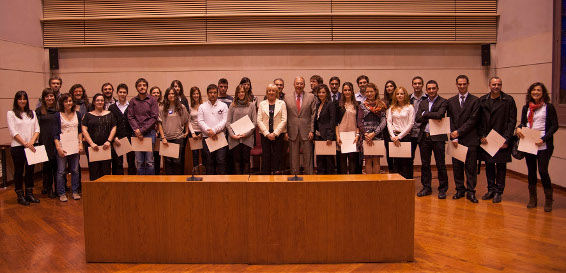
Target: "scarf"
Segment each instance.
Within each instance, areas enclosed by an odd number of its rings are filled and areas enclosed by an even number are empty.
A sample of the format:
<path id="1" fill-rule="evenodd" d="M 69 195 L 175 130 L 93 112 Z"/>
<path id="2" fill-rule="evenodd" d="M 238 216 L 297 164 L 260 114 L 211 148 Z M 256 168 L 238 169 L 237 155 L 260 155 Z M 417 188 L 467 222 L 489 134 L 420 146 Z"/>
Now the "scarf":
<path id="1" fill-rule="evenodd" d="M 539 109 L 544 105 L 544 102 L 541 100 L 538 104 L 532 103 L 534 102 L 529 102 L 529 107 L 530 111 L 527 118 L 528 119 L 529 127 L 530 128 L 532 128 L 534 119 L 534 112 Z"/>
<path id="2" fill-rule="evenodd" d="M 379 104 L 377 100 L 376 100 L 372 102 L 366 99 L 364 102 L 364 104 L 369 111 L 377 115 L 377 114 L 385 109 L 385 107 L 384 103 Z"/>

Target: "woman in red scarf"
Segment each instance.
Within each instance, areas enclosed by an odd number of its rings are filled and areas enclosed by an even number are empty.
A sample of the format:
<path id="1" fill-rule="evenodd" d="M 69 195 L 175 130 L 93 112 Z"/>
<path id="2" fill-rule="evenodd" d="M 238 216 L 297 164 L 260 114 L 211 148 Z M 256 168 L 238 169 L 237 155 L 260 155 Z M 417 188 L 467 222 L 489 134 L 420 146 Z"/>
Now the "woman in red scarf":
<path id="1" fill-rule="evenodd" d="M 386 114 L 387 106 L 379 97 L 378 89 L 376 85 L 372 83 L 369 83 L 366 88 L 366 100 L 360 104 L 360 108 L 358 112 L 358 127 L 362 136 L 364 141 L 367 141 L 368 146 L 379 145 L 373 140 L 383 140 L 383 132 L 386 126 Z M 380 157 L 384 156 L 368 155 L 364 155 L 366 169 L 366 174 L 376 174 L 380 173 Z"/>
<path id="2" fill-rule="evenodd" d="M 526 97 L 526 104 L 522 110 L 521 121 L 516 130 L 516 134 L 520 139 L 524 139 L 525 135 L 522 129 L 526 127 L 535 130 L 540 131 L 540 138 L 535 143 L 538 147 L 538 151 L 536 155 L 534 154 L 526 153 L 525 157 L 528 169 L 528 186 L 530 198 L 527 208 L 535 208 L 537 205 L 537 176 L 536 172 L 538 168 L 545 194 L 545 200 L 544 211 L 548 212 L 552 211 L 553 195 L 553 191 L 550 177 L 548 171 L 549 161 L 553 152 L 553 136 L 558 129 L 558 120 L 557 113 L 554 107 L 550 102 L 550 98 L 546 87 L 541 82 L 535 82 L 528 89 Z"/>

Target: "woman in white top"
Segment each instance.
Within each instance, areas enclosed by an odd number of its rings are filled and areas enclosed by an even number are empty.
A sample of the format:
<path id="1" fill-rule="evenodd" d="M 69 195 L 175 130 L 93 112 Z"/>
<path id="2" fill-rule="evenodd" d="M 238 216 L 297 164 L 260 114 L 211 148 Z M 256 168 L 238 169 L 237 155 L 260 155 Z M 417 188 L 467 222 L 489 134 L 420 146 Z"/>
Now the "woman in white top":
<path id="1" fill-rule="evenodd" d="M 552 211 L 553 195 L 553 190 L 551 180 L 548 171 L 549 162 L 553 152 L 554 147 L 553 142 L 553 136 L 557 131 L 559 127 L 557 113 L 555 108 L 550 102 L 550 96 L 544 84 L 536 82 L 529 87 L 526 98 L 526 105 L 522 108 L 521 122 L 516 130 L 517 136 L 522 139 L 525 137 L 523 131 L 524 127 L 540 131 L 540 138 L 535 143 L 538 147 L 537 154 L 524 153 L 528 170 L 528 186 L 530 198 L 527 208 L 535 208 L 537 205 L 537 166 L 540 175 L 545 195 L 545 200 L 544 211 L 548 212 Z"/>
<path id="2" fill-rule="evenodd" d="M 257 123 L 259 131 L 261 135 L 262 155 L 262 174 L 273 174 L 281 171 L 284 161 L 281 159 L 284 152 L 283 147 L 284 142 L 282 133 L 286 133 L 287 117 L 287 109 L 284 101 L 277 99 L 278 90 L 277 86 L 273 84 L 268 84 L 266 91 L 267 99 L 259 103 L 257 117 Z"/>
<path id="3" fill-rule="evenodd" d="M 198 124 L 198 108 L 203 102 L 200 89 L 196 86 L 190 87 L 190 94 L 189 127 L 190 134 L 192 139 L 196 142 L 202 142 L 201 128 Z M 191 146 L 193 158 L 193 169 L 199 166 L 199 151 L 201 151 L 200 157 L 202 158 L 202 166 L 206 165 L 205 159 L 206 159 L 202 153 L 202 149 L 195 149 Z"/>
<path id="4" fill-rule="evenodd" d="M 353 84 L 349 82 L 345 82 L 342 87 L 342 97 L 339 103 L 338 116 L 338 120 L 339 122 L 336 128 L 337 149 L 341 150 L 340 146 L 344 143 L 340 137 L 340 133 L 349 132 L 355 132 L 355 138 L 353 142 L 358 146 L 359 142 L 359 129 L 357 126 L 357 119 L 359 104 L 354 97 L 354 93 Z M 340 174 L 355 174 L 359 159 L 359 151 L 348 153 L 340 153 L 340 165 L 338 168 Z"/>
<path id="5" fill-rule="evenodd" d="M 391 106 L 387 111 L 387 128 L 391 137 L 391 141 L 395 146 L 399 147 L 402 145 L 410 145 L 410 134 L 414 121 L 414 109 L 410 102 L 410 98 L 407 91 L 404 87 L 398 87 L 395 91 L 395 96 L 393 96 Z M 413 172 L 413 166 L 411 158 L 397 158 L 394 160 L 395 168 L 399 173 L 399 174 L 406 178 L 409 178 Z"/>
<path id="6" fill-rule="evenodd" d="M 10 134 L 12 138 L 11 145 L 11 154 L 14 164 L 14 178 L 15 190 L 17 194 L 18 203 L 22 205 L 29 205 L 30 203 L 39 203 L 40 201 L 34 197 L 33 192 L 34 183 L 33 179 L 34 171 L 34 165 L 28 165 L 24 149 L 27 148 L 35 153 L 34 143 L 36 142 L 39 136 L 40 130 L 36 115 L 29 107 L 29 100 L 26 91 L 18 91 L 15 95 L 13 103 L 13 109 L 7 112 L 7 121 Z M 24 172 L 25 174 L 25 198 L 23 188 Z"/>
<path id="7" fill-rule="evenodd" d="M 54 140 L 57 153 L 57 173 L 56 175 L 57 191 L 60 201 L 65 202 L 68 200 L 65 192 L 65 182 L 67 162 L 69 165 L 69 170 L 71 173 L 71 180 L 72 196 L 75 201 L 81 198 L 78 192 L 80 179 L 79 172 L 79 154 L 83 151 L 82 134 L 82 126 L 79 125 L 82 118 L 82 114 L 75 110 L 75 102 L 70 94 L 62 94 L 59 99 L 59 112 L 55 113 L 56 124 Z M 77 143 L 77 146 L 71 146 L 73 141 Z M 64 140 L 65 145 L 62 144 Z M 71 149 L 75 149 L 73 152 Z"/>

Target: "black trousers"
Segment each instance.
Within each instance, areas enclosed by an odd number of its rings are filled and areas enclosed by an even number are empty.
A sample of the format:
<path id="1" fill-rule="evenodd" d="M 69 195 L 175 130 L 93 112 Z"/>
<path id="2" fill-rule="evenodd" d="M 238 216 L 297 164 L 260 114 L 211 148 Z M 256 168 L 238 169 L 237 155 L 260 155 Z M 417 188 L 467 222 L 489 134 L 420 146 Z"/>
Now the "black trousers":
<path id="1" fill-rule="evenodd" d="M 433 152 L 434 155 L 438 172 L 439 187 L 438 188 L 439 192 L 445 193 L 448 188 L 448 179 L 447 172 L 445 164 L 445 141 L 432 141 L 430 137 L 425 134 L 422 138 L 419 144 L 419 148 L 421 157 L 421 183 L 425 189 L 431 190 L 432 175 L 431 170 L 431 159 Z"/>
<path id="2" fill-rule="evenodd" d="M 182 167 L 184 164 L 183 158 L 181 156 L 182 152 L 183 154 L 185 149 L 184 144 L 185 143 L 184 139 L 168 139 L 167 142 L 170 143 L 180 144 L 179 150 L 179 154 L 178 158 L 176 158 L 168 157 L 164 156 L 164 170 L 166 175 L 183 175 L 184 171 Z"/>
<path id="3" fill-rule="evenodd" d="M 413 179 L 414 175 L 413 176 L 414 168 L 414 160 L 411 158 L 393 158 L 394 169 L 396 169 L 398 173 L 402 176 L 407 179 Z M 405 136 L 404 138 L 399 141 L 403 142 L 408 143 L 410 142 L 412 146 L 410 147 L 413 147 L 412 142 L 412 138 L 409 136 Z M 414 151 L 413 153 L 413 158 L 414 156 Z M 388 145 L 385 146 L 388 147 Z M 416 144 L 415 147 L 416 149 Z"/>
<path id="4" fill-rule="evenodd" d="M 553 152 L 552 149 L 547 149 L 543 150 L 539 150 L 536 156 L 528 153 L 525 154 L 526 163 L 528 170 L 528 183 L 529 187 L 536 187 L 537 181 L 537 166 L 541 178 L 541 182 L 545 191 L 552 190 L 552 186 L 550 177 L 548 171 L 549 162 Z"/>
<path id="5" fill-rule="evenodd" d="M 49 191 L 53 191 L 54 188 L 56 193 L 56 183 L 55 179 L 57 172 L 57 160 L 56 158 L 52 158 L 45 162 L 43 162 L 43 172 L 42 176 L 43 184 L 43 188 L 48 190 Z"/>
<path id="6" fill-rule="evenodd" d="M 340 152 L 339 156 L 340 160 L 338 160 L 338 156 L 336 160 L 340 162 L 336 164 L 339 166 L 339 173 L 342 174 L 355 174 L 359 160 L 359 152 L 348 153 L 344 154 Z"/>
<path id="7" fill-rule="evenodd" d="M 411 161 L 410 165 L 413 166 L 414 166 L 414 160 L 418 143 L 418 138 L 414 137 L 410 137 L 411 147 Z M 413 173 L 409 174 L 409 177 L 404 177 L 407 179 L 413 179 L 414 177 Z"/>
<path id="8" fill-rule="evenodd" d="M 244 170 L 243 165 L 246 164 L 250 164 L 250 155 L 251 147 L 248 146 L 244 144 L 240 143 L 232 149 L 229 151 L 231 151 L 234 165 L 234 170 L 236 174 L 240 173 L 244 173 Z M 237 170 L 236 167 L 235 163 L 239 163 L 240 170 Z"/>
<path id="9" fill-rule="evenodd" d="M 391 142 L 391 138 L 388 132 L 387 133 L 387 129 L 385 129 L 384 135 L 386 154 L 386 160 L 388 167 L 389 174 L 390 173 L 397 173 L 398 171 L 396 168 L 395 160 L 397 160 L 397 158 L 393 158 L 389 156 L 389 147 L 388 142 Z"/>
<path id="10" fill-rule="evenodd" d="M 159 151 L 153 151 L 154 165 L 154 174 L 156 175 L 160 175 L 161 173 L 161 157 L 159 153 Z M 160 139 L 159 139 L 155 141 L 160 141 Z"/>
<path id="11" fill-rule="evenodd" d="M 209 150 L 205 140 L 207 138 L 203 138 L 203 153 L 206 160 L 206 175 L 226 175 L 227 156 L 228 148 L 227 146 L 217 150 L 211 153 Z"/>
<path id="12" fill-rule="evenodd" d="M 262 156 L 262 168 L 261 172 L 264 174 L 270 174 L 284 170 L 283 169 L 283 164 L 286 162 L 283 159 L 284 150 L 283 152 L 284 142 L 282 135 L 277 136 L 273 141 L 262 135 L 261 134 Z"/>
<path id="13" fill-rule="evenodd" d="M 112 175 L 124 175 L 124 173 L 123 160 L 124 156 L 117 156 L 116 152 L 115 151 L 113 147 L 112 150 L 112 154 L 111 152 L 112 160 L 111 158 L 112 170 Z M 126 154 L 126 158 L 128 165 L 128 175 L 135 175 L 136 173 L 135 162 L 135 154 L 134 152 L 130 152 Z"/>
<path id="14" fill-rule="evenodd" d="M 112 171 L 111 160 L 103 160 L 105 161 L 88 162 L 89 176 L 90 181 L 93 181 L 105 175 L 111 175 Z M 89 157 L 88 148 L 84 150 L 87 157 L 87 162 Z M 102 149 L 102 145 L 100 145 L 98 149 Z M 84 146 L 87 147 L 89 146 Z"/>
<path id="15" fill-rule="evenodd" d="M 454 158 L 452 159 L 454 176 L 456 191 L 459 192 L 464 192 L 475 193 L 475 189 L 477 184 L 477 164 L 478 146 L 470 146 L 469 145 L 465 163 L 458 160 Z M 453 145 L 452 143 L 448 143 L 448 145 Z M 466 181 L 466 185 L 464 185 L 464 181 Z M 464 175 L 465 177 L 466 180 L 464 180 Z"/>
<path id="16" fill-rule="evenodd" d="M 486 163 L 486 175 L 488 187 L 488 191 L 492 191 L 495 193 L 503 194 L 505 186 L 506 170 L 506 163 Z"/>
<path id="17" fill-rule="evenodd" d="M 24 179 L 25 181 L 25 188 L 34 188 L 34 182 L 33 178 L 34 172 L 34 165 L 28 165 L 24 150 L 24 146 L 11 147 L 10 150 L 14 165 L 14 182 L 16 191 L 23 190 Z"/>

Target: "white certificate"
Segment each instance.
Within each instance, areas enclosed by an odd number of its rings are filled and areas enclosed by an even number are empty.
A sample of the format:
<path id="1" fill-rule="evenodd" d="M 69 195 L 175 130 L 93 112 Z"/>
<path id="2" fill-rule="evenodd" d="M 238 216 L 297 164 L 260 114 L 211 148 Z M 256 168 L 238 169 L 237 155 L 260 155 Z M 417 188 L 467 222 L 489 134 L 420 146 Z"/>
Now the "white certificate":
<path id="1" fill-rule="evenodd" d="M 349 153 L 357 152 L 357 146 L 355 142 L 354 144 L 355 138 L 355 133 L 356 132 L 353 131 L 349 132 L 340 132 L 340 138 L 342 143 L 340 147 L 341 151 L 342 154 Z"/>
<path id="2" fill-rule="evenodd" d="M 235 135 L 244 134 L 249 132 L 255 129 L 255 127 L 253 123 L 250 118 L 246 115 L 247 116 L 244 116 L 238 120 L 230 124 L 230 126 Z"/>
<path id="3" fill-rule="evenodd" d="M 205 141 L 207 145 L 209 152 L 213 152 L 228 145 L 224 132 L 219 132 L 221 133 L 216 134 L 217 138 L 218 139 L 214 140 L 210 137 L 206 138 Z"/>
<path id="4" fill-rule="evenodd" d="M 433 119 L 429 119 L 429 129 L 430 135 L 441 135 L 450 134 L 450 119 L 446 117 L 440 120 Z"/>
<path id="5" fill-rule="evenodd" d="M 462 145 L 456 142 L 457 146 L 455 148 L 454 145 L 452 141 L 448 141 L 446 149 L 446 154 L 464 163 L 465 163 L 468 149 L 468 147 Z"/>
<path id="6" fill-rule="evenodd" d="M 315 141 L 315 154 L 318 155 L 336 155 L 336 142 L 334 141 L 329 145 L 327 145 L 327 141 Z"/>
<path id="7" fill-rule="evenodd" d="M 540 147 L 535 144 L 536 142 L 537 141 L 541 139 L 541 131 L 536 130 L 525 127 L 521 129 L 525 137 L 519 140 L 518 150 L 521 151 L 532 154 L 536 155 L 538 152 L 539 148 Z"/>
<path id="8" fill-rule="evenodd" d="M 66 153 L 66 155 L 70 155 L 79 153 L 79 150 L 78 135 L 74 133 L 63 133 L 61 134 L 60 135 L 60 143 L 61 147 Z"/>
<path id="9" fill-rule="evenodd" d="M 400 142 L 401 146 L 397 147 L 394 142 L 388 142 L 389 148 L 389 156 L 393 158 L 411 158 L 411 142 Z"/>
<path id="10" fill-rule="evenodd" d="M 203 146 L 202 139 L 200 139 L 200 138 L 196 140 L 191 137 L 189 139 L 189 143 L 191 150 L 198 150 L 203 149 Z"/>
<path id="11" fill-rule="evenodd" d="M 494 130 L 492 129 L 491 131 L 486 138 L 488 143 L 489 144 L 483 145 L 485 144 L 481 144 L 481 147 L 492 157 L 500 150 L 501 146 L 505 143 L 505 139 L 498 133 Z"/>
<path id="12" fill-rule="evenodd" d="M 91 148 L 93 147 L 88 147 L 89 157 L 89 162 L 94 162 L 99 161 L 110 160 L 111 158 L 111 148 L 105 149 L 104 150 L 102 146 L 98 146 L 98 151 L 95 151 Z"/>
<path id="13" fill-rule="evenodd" d="M 133 151 L 132 145 L 130 143 L 127 137 L 125 137 L 121 139 L 115 139 L 114 148 L 116 152 L 117 156 L 122 156 L 132 151 Z M 117 147 L 116 142 L 119 142 L 120 146 L 118 146 Z"/>
<path id="14" fill-rule="evenodd" d="M 162 156 L 164 156 L 177 159 L 179 158 L 179 155 L 180 145 L 175 143 L 169 143 L 165 144 L 162 142 L 160 142 L 159 145 L 159 154 Z"/>
<path id="15" fill-rule="evenodd" d="M 373 145 L 371 146 L 368 145 L 367 141 L 363 140 L 363 151 L 364 155 L 385 155 L 386 153 L 384 140 L 373 140 Z"/>
<path id="16" fill-rule="evenodd" d="M 45 162 L 49 160 L 44 145 L 40 145 L 42 146 L 36 146 L 34 147 L 36 151 L 35 153 L 33 152 L 28 148 L 24 149 L 28 165 L 33 165 L 38 163 Z"/>
<path id="17" fill-rule="evenodd" d="M 133 151 L 149 152 L 153 151 L 153 147 L 152 138 L 146 137 L 148 138 L 143 138 L 143 140 L 141 141 L 136 137 L 131 137 L 131 144 Z"/>

